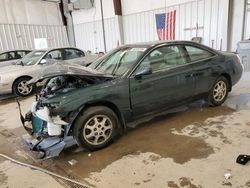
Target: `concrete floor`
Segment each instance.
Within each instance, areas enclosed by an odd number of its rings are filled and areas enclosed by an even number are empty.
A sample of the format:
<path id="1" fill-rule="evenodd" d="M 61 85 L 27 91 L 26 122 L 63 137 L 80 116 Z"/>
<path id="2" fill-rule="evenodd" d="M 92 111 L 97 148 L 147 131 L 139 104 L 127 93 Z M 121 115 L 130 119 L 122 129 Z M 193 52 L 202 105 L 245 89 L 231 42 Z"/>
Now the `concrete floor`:
<path id="1" fill-rule="evenodd" d="M 125 134 L 110 146 L 102 150 L 91 153 L 80 149 L 76 147 L 63 152 L 58 158 L 44 161 L 39 161 L 34 158 L 34 154 L 27 149 L 20 141 L 20 136 L 25 133 L 20 123 L 17 106 L 13 99 L 6 99 L 0 100 L 0 153 L 2 153 L 24 162 L 38 166 L 64 176 L 70 177 L 92 186 L 108 188 L 115 187 L 150 187 L 193 188 L 246 187 L 250 187 L 250 163 L 244 166 L 234 163 L 239 154 L 250 154 L 250 128 L 247 124 L 250 120 L 250 73 L 244 75 L 240 83 L 236 85 L 223 106 L 214 108 L 208 107 L 201 101 L 196 102 L 188 106 L 186 110 L 176 113 L 161 116 L 147 122 L 143 123 L 135 128 L 127 130 Z M 21 187 L 73 187 L 73 185 L 38 171 L 26 167 L 20 166 L 0 157 L 0 187 L 16 188 Z M 30 97 L 21 101 L 23 112 L 25 112 L 29 109 L 34 97 Z M 224 173 L 231 173 L 231 179 L 225 179 Z M 67 162 L 73 159 L 78 162 L 72 166 Z"/>

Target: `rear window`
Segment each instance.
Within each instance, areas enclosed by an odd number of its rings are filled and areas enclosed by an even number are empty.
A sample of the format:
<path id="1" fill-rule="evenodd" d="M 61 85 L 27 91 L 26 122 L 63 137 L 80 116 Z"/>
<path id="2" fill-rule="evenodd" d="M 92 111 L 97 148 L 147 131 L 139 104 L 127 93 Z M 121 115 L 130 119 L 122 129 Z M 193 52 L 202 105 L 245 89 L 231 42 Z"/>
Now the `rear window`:
<path id="1" fill-rule="evenodd" d="M 185 46 L 185 47 L 187 51 L 191 61 L 194 62 L 192 61 L 196 61 L 208 58 L 208 57 L 212 57 L 213 55 L 212 53 L 208 51 L 197 47 L 189 46 Z"/>
<path id="2" fill-rule="evenodd" d="M 76 58 L 83 57 L 85 56 L 84 52 L 81 51 L 76 49 L 64 49 L 65 55 L 65 60 L 68 60 Z"/>

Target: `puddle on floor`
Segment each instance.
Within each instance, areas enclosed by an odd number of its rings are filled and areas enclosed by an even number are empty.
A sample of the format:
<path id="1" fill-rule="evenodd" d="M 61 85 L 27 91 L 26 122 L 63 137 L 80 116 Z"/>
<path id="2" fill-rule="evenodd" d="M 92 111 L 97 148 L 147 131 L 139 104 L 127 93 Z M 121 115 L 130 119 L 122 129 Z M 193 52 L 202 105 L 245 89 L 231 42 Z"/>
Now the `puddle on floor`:
<path id="1" fill-rule="evenodd" d="M 62 152 L 58 159 L 55 160 L 56 164 L 67 171 L 74 171 L 74 173 L 81 177 L 87 177 L 92 172 L 96 172 L 100 171 L 108 165 L 126 155 L 131 154 L 136 155 L 142 152 L 153 152 L 165 158 L 172 158 L 177 163 L 182 164 L 192 159 L 206 158 L 214 152 L 212 147 L 206 144 L 204 139 L 180 135 L 175 135 L 171 133 L 171 129 L 174 128 L 179 131 L 186 126 L 195 123 L 200 124 L 208 118 L 223 115 L 231 114 L 235 110 L 225 107 L 208 107 L 200 108 L 194 105 L 187 111 L 166 115 L 155 118 L 149 122 L 143 123 L 135 128 L 127 130 L 125 134 L 108 147 L 99 151 L 93 152 L 89 156 L 87 151 L 82 151 L 75 153 L 71 150 Z M 72 166 L 67 162 L 73 159 L 78 161 L 76 165 Z"/>

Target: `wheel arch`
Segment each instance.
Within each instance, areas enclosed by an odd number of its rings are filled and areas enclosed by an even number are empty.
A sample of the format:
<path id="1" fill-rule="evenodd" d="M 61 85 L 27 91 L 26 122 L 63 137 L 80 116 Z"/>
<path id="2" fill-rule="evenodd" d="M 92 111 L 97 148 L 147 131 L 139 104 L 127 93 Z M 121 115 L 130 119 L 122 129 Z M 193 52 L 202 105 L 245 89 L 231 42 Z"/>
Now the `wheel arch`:
<path id="1" fill-rule="evenodd" d="M 229 85 L 229 91 L 233 90 L 232 89 L 232 83 L 231 76 L 227 73 L 223 73 L 219 76 L 221 76 L 225 77 L 228 81 Z"/>
<path id="2" fill-rule="evenodd" d="M 17 80 L 21 78 L 28 78 L 32 79 L 32 77 L 28 75 L 24 75 L 17 77 L 12 83 L 12 92 L 14 92 L 14 85 Z"/>
<path id="3" fill-rule="evenodd" d="M 74 119 L 71 123 L 71 125 L 70 129 L 72 130 L 74 126 L 76 120 L 79 115 L 84 113 L 85 110 L 91 107 L 96 106 L 104 106 L 111 109 L 117 116 L 120 124 L 120 127 L 123 131 L 125 128 L 125 120 L 123 115 L 117 106 L 117 104 L 116 106 L 113 102 L 107 101 L 94 101 L 86 103 L 79 108 L 80 109 L 79 111 L 76 115 Z"/>

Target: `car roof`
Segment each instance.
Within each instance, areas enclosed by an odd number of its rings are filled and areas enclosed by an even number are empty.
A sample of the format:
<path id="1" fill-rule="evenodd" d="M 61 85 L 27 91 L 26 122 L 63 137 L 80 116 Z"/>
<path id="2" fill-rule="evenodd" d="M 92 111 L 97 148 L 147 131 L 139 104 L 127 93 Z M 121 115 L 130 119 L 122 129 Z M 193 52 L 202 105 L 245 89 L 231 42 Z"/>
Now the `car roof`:
<path id="1" fill-rule="evenodd" d="M 160 41 L 156 41 L 144 42 L 140 43 L 128 44 L 118 47 L 119 48 L 124 48 L 128 47 L 133 48 L 147 48 L 147 49 L 159 46 L 164 44 L 175 45 L 187 44 L 191 45 L 205 48 L 211 51 L 215 52 L 217 51 L 209 47 L 202 44 L 198 44 L 200 43 L 190 41 L 182 40 L 167 41 L 165 40 L 158 40 Z"/>
<path id="2" fill-rule="evenodd" d="M 52 48 L 38 49 L 32 51 L 48 51 L 62 49 L 76 49 L 82 51 L 84 51 L 80 49 L 75 47 L 55 47 L 57 48 Z"/>
<path id="3" fill-rule="evenodd" d="M 136 46 L 147 47 L 151 47 L 163 44 L 196 44 L 200 45 L 199 44 L 191 41 L 179 40 L 172 41 L 162 40 L 160 40 L 158 41 L 143 42 L 139 43 L 127 44 L 123 46 L 133 47 Z"/>
<path id="4" fill-rule="evenodd" d="M 6 50 L 0 51 L 0 54 L 9 52 L 18 51 L 32 51 L 32 49 L 15 49 L 11 50 Z"/>

